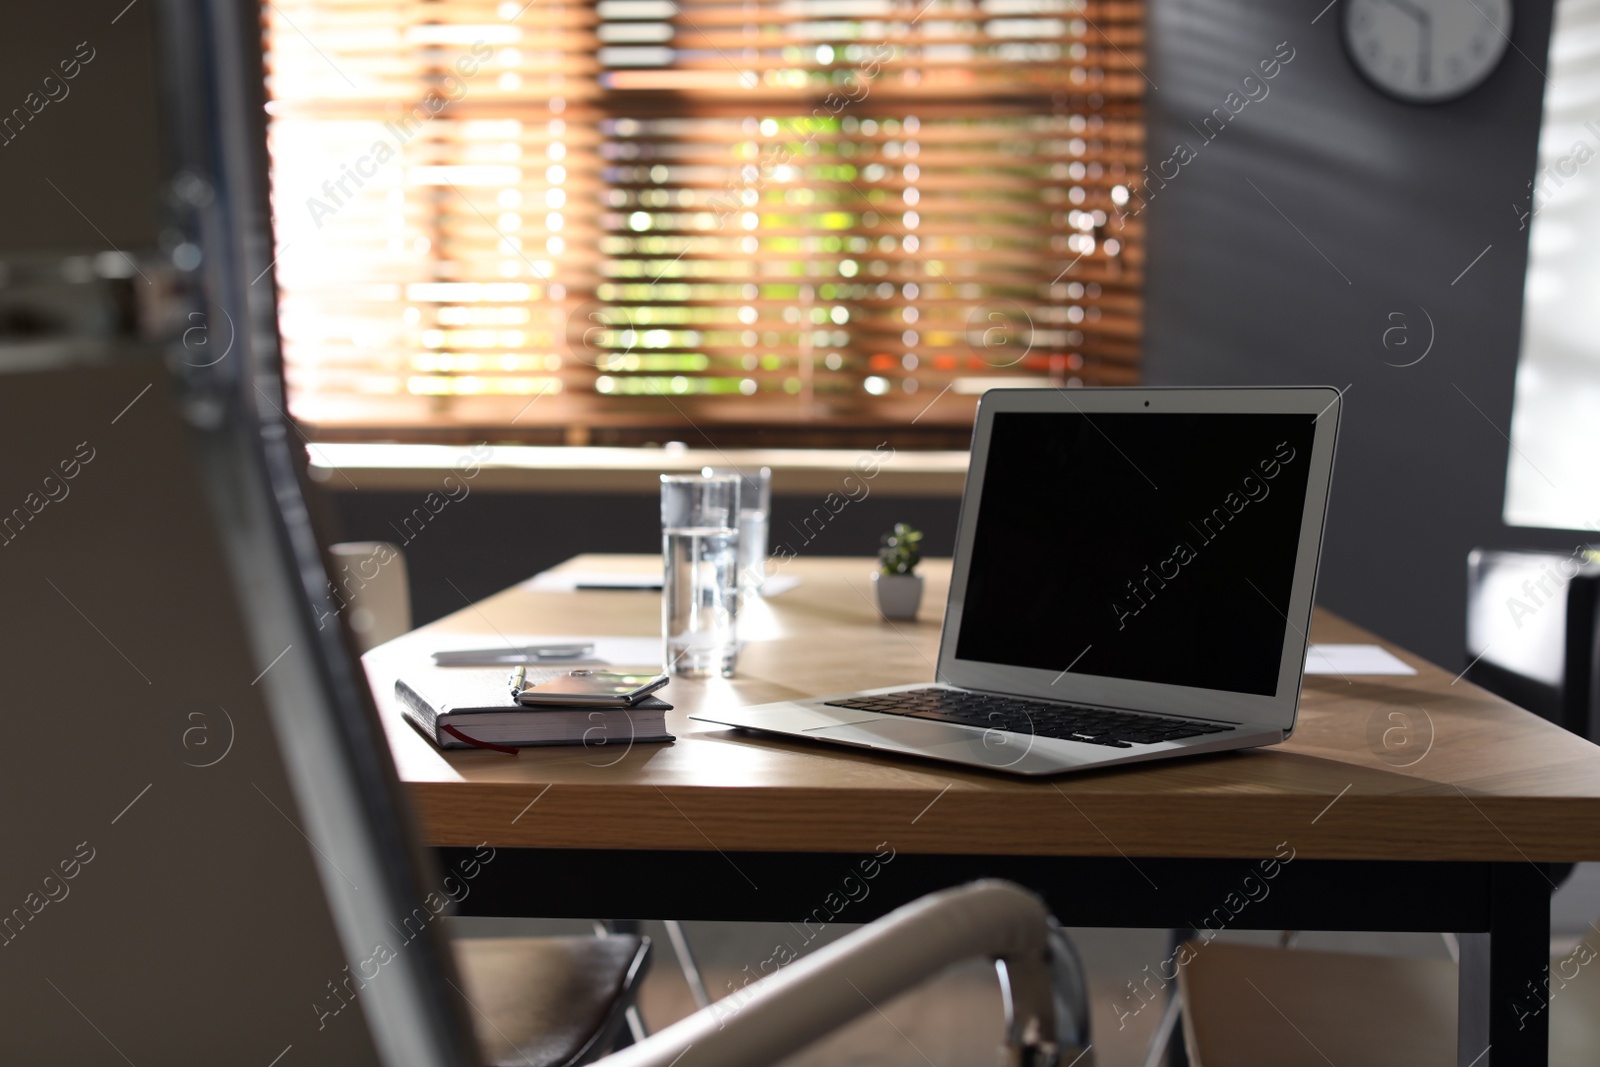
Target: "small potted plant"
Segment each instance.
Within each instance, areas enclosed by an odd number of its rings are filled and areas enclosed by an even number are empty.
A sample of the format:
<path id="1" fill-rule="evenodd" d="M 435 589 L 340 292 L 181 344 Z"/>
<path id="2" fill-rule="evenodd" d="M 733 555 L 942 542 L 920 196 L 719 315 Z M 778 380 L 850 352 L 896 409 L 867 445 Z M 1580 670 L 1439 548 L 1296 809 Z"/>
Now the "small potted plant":
<path id="1" fill-rule="evenodd" d="M 872 575 L 880 613 L 887 620 L 909 620 L 915 618 L 922 598 L 924 586 L 923 576 L 916 574 L 915 569 L 921 559 L 920 544 L 924 533 L 905 523 L 896 523 L 892 530 L 882 536 L 879 557 L 880 568 Z"/>

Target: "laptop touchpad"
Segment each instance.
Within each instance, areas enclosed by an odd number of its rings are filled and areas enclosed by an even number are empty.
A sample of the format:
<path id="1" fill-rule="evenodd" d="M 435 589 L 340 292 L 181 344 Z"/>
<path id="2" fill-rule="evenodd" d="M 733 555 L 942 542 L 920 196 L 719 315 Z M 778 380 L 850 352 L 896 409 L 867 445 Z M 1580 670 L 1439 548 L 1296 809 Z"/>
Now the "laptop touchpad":
<path id="1" fill-rule="evenodd" d="M 867 722 L 805 730 L 808 735 L 851 743 L 900 748 L 910 747 L 927 748 L 944 744 L 981 742 L 982 735 L 970 729 L 939 723 L 908 718 L 903 720 Z"/>

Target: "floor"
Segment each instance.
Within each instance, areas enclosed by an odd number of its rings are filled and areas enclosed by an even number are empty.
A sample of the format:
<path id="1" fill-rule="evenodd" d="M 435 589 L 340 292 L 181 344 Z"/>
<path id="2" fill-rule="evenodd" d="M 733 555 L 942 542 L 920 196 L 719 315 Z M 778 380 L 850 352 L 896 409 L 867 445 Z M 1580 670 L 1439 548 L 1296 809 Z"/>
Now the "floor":
<path id="1" fill-rule="evenodd" d="M 996 1067 L 1003 1010 L 993 969 L 987 964 L 961 965 L 893 1001 L 869 1007 L 854 1024 L 788 1059 L 786 1067 Z M 1141 1067 L 1168 994 L 1156 981 L 1139 987 L 1156 991 L 1141 997 L 1134 987 L 1168 955 L 1163 931 L 1075 927 L 1070 932 L 1090 979 L 1092 1052 L 1077 1067 Z M 840 923 L 805 947 L 794 928 L 786 924 L 692 922 L 683 925 L 713 998 L 733 993 L 782 944 L 808 952 L 856 928 Z M 655 940 L 654 962 L 641 997 L 641 1009 L 652 1032 L 692 1012 L 694 1003 L 661 924 L 647 921 L 644 931 Z M 1552 901 L 1552 951 L 1564 953 L 1600 919 L 1600 864 L 1582 864 Z M 1297 936 L 1296 947 L 1339 951 L 1444 958 L 1449 951 L 1443 938 L 1431 933 L 1333 933 L 1308 931 Z M 585 933 L 592 928 L 587 922 L 558 920 L 452 919 L 456 934 L 474 936 Z M 1229 931 L 1223 939 L 1256 944 L 1277 944 L 1280 934 L 1269 931 Z"/>

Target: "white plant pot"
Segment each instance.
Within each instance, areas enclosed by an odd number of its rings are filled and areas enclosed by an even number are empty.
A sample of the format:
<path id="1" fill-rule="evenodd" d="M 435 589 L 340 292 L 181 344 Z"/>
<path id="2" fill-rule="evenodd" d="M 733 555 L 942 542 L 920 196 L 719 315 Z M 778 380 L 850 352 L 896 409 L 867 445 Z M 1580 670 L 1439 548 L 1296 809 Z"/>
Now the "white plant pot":
<path id="1" fill-rule="evenodd" d="M 886 576 L 876 570 L 872 576 L 880 614 L 887 620 L 911 620 L 916 617 L 924 590 L 924 576 L 914 574 Z"/>

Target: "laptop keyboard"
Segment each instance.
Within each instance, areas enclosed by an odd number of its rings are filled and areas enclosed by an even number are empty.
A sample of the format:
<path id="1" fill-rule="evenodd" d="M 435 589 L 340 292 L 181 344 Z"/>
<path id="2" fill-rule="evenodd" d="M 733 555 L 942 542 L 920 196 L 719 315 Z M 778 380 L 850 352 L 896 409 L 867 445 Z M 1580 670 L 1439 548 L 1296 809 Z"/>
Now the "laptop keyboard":
<path id="1" fill-rule="evenodd" d="M 1228 731 L 1232 726 L 1063 704 L 968 691 L 931 687 L 894 693 L 857 697 L 825 702 L 829 706 L 896 715 L 1119 748 L 1129 748 L 1137 744 L 1151 744 Z"/>

